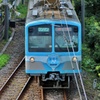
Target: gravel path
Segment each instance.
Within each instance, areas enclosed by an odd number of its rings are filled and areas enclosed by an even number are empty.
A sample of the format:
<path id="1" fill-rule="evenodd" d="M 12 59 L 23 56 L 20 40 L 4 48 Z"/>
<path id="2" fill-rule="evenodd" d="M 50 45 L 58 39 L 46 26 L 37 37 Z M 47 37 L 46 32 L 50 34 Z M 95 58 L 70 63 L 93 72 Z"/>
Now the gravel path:
<path id="1" fill-rule="evenodd" d="M 16 32 L 11 42 L 7 48 L 7 50 L 3 53 L 11 55 L 10 56 L 10 60 L 8 64 L 3 68 L 0 70 L 0 88 L 9 76 L 11 73 L 15 68 L 19 62 L 22 58 L 24 54 L 24 27 L 22 26 L 16 25 Z"/>
<path id="2" fill-rule="evenodd" d="M 2 91 L 2 93 L 0 97 L 0 100 L 16 100 L 17 97 L 24 86 L 27 80 L 28 80 L 28 76 L 26 75 L 24 71 L 25 69 L 24 70 L 25 66 L 24 64 L 22 65 L 21 65 L 14 75 L 8 83 L 7 86 L 6 86 L 4 91 Z"/>

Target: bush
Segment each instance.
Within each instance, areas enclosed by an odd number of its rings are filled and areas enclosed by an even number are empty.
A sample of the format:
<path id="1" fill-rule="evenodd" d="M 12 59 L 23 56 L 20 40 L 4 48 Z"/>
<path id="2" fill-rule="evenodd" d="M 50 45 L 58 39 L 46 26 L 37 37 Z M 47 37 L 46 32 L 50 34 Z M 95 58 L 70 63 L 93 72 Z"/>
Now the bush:
<path id="1" fill-rule="evenodd" d="M 17 6 L 16 10 L 22 14 L 18 17 L 21 18 L 26 18 L 27 12 L 27 6 L 22 4 L 18 5 L 20 6 Z"/>
<path id="2" fill-rule="evenodd" d="M 96 70 L 99 77 L 100 77 L 100 65 L 99 65 L 97 66 L 96 66 L 95 70 Z"/>
<path id="3" fill-rule="evenodd" d="M 93 56 L 94 60 L 98 63 L 100 63 L 100 45 L 97 41 L 97 43 L 95 43 Z"/>
<path id="4" fill-rule="evenodd" d="M 86 46 L 88 45 L 83 45 L 83 49 L 82 47 L 83 51 L 82 49 L 83 53 L 82 66 L 83 69 L 90 72 L 94 72 L 95 70 L 96 63 L 92 57 L 91 56 L 91 49 Z"/>
<path id="5" fill-rule="evenodd" d="M 3 0 L 0 0 L 0 2 L 1 4 Z"/>
<path id="6" fill-rule="evenodd" d="M 85 35 L 86 39 L 86 42 L 88 47 L 90 48 L 91 54 L 90 54 L 93 59 L 98 63 L 99 60 L 100 62 L 100 52 L 99 54 L 100 50 L 100 33 L 99 35 L 100 29 L 100 23 L 96 21 L 95 17 L 91 16 L 93 17 L 87 18 L 86 19 L 86 37 Z"/>
<path id="7" fill-rule="evenodd" d="M 100 65 L 99 67 L 100 63 L 100 33 L 99 35 L 100 29 L 100 23 L 96 20 L 94 16 L 90 17 L 89 17 L 85 19 L 86 25 L 86 26 L 85 30 L 86 28 L 85 33 L 85 42 L 83 46 L 83 54 L 82 67 L 84 70 L 89 71 L 96 72 L 96 73 L 100 78 Z"/>
<path id="8" fill-rule="evenodd" d="M 1 56 L 0 54 L 0 69 L 6 65 L 10 58 L 10 56 L 6 54 L 2 54 Z"/>

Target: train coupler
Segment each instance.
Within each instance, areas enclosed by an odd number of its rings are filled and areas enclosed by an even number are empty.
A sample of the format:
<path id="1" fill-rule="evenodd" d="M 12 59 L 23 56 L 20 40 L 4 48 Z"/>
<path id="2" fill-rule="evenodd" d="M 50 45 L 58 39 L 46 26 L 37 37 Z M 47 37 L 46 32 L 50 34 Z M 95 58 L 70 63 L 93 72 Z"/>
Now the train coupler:
<path id="1" fill-rule="evenodd" d="M 65 88 L 70 88 L 70 76 L 65 77 L 67 76 L 65 75 L 61 75 L 58 73 L 50 73 L 48 76 L 48 78 L 46 75 L 42 75 L 42 83 L 44 84 L 43 87 L 48 88 L 62 88 L 60 89 Z"/>

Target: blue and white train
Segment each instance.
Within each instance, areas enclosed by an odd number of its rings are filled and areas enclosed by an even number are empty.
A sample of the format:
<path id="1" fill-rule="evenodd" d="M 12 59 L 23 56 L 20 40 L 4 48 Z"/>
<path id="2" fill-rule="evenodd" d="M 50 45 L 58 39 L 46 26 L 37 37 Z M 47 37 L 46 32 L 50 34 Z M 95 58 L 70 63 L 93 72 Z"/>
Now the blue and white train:
<path id="1" fill-rule="evenodd" d="M 68 88 L 70 83 L 70 76 L 74 76 L 72 75 L 77 74 L 82 70 L 80 70 L 81 62 L 81 24 L 70 1 L 71 0 L 29 0 L 29 7 L 27 16 L 26 20 L 25 31 L 25 70 L 26 74 L 28 74 L 32 76 L 38 76 L 40 81 L 40 84 L 44 86 L 44 83 L 47 88 L 49 83 L 50 87 L 64 87 Z"/>

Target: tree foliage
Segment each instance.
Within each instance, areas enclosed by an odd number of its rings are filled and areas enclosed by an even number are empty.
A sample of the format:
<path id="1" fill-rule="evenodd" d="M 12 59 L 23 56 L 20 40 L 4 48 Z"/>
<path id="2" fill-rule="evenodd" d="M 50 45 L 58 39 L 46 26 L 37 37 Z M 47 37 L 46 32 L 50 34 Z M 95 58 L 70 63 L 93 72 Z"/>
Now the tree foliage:
<path id="1" fill-rule="evenodd" d="M 83 68 L 89 71 L 95 71 L 97 67 L 95 66 L 100 66 L 100 21 L 99 23 L 100 19 L 100 0 L 85 0 L 85 42 L 83 46 L 83 59 L 82 64 Z M 76 11 L 79 17 L 81 14 L 81 9 L 80 11 L 81 5 L 81 0 L 74 0 L 75 6 Z M 99 71 L 97 72 L 100 72 L 100 69 L 98 69 Z M 98 74 L 99 76 L 99 73 Z"/>
<path id="2" fill-rule="evenodd" d="M 100 20 L 100 0 L 85 0 L 85 11 L 86 9 L 85 15 L 88 17 L 95 16 L 95 17 L 99 22 Z M 73 0 L 75 4 L 75 8 L 78 14 L 82 13 L 81 12 L 80 8 L 81 10 L 81 0 Z"/>
<path id="3" fill-rule="evenodd" d="M 0 0 L 0 4 L 2 1 L 3 0 Z"/>

